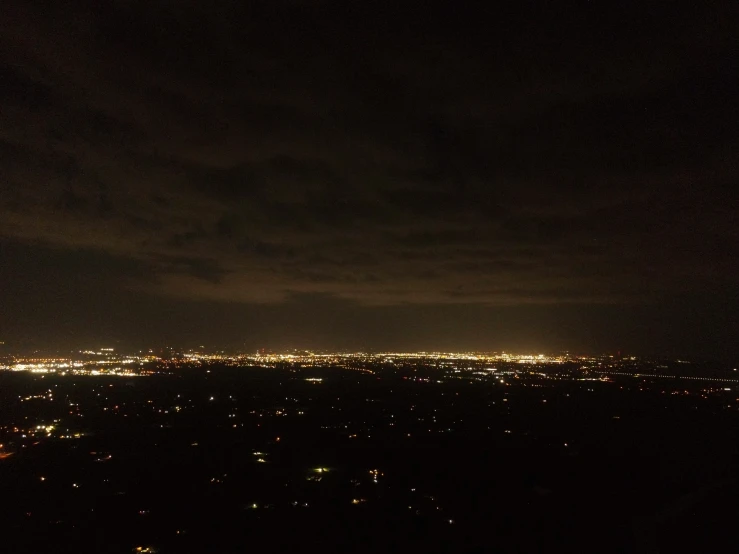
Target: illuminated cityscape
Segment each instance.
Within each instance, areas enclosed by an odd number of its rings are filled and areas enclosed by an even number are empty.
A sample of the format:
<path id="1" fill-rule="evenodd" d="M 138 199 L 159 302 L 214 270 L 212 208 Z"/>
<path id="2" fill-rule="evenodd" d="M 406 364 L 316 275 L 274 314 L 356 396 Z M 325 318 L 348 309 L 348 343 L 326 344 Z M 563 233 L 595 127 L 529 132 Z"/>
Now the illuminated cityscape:
<path id="1" fill-rule="evenodd" d="M 42 550 L 50 540 L 81 548 L 76 530 L 104 529 L 94 548 L 102 548 L 120 525 L 126 529 L 110 552 L 192 552 L 250 544 L 276 551 L 297 547 L 307 532 L 340 522 L 346 529 L 316 538 L 327 550 L 338 551 L 343 541 L 360 539 L 375 549 L 389 540 L 398 548 L 456 544 L 461 538 L 482 545 L 491 528 L 504 548 L 512 549 L 523 533 L 538 545 L 544 539 L 577 550 L 592 536 L 612 526 L 633 525 L 651 512 L 670 506 L 687 484 L 706 480 L 700 461 L 709 456 L 730 468 L 735 444 L 718 438 L 739 423 L 739 378 L 734 368 L 682 360 L 654 360 L 608 355 L 481 353 L 401 353 L 260 352 L 239 354 L 168 349 L 131 353 L 101 348 L 50 357 L 5 356 L 0 374 L 0 472 L 17 476 L 3 484 L 3 519 L 40 538 L 13 543 Z M 562 521 L 547 508 L 555 499 L 578 515 L 578 535 L 550 535 Z M 681 515 L 668 523 L 652 522 L 652 530 L 665 545 L 673 544 L 669 525 L 682 524 Z M 705 525 L 719 538 L 725 529 L 712 520 L 721 498 L 707 512 Z M 614 552 L 644 539 L 631 531 L 614 543 Z M 628 504 L 627 489 L 653 499 L 638 506 Z M 634 477 L 644 463 L 655 469 L 648 478 Z M 295 536 L 278 533 L 284 524 L 295 530 Z"/>
<path id="2" fill-rule="evenodd" d="M 0 370 L 43 374 L 134 377 L 166 374 L 179 368 L 218 365 L 230 367 L 289 367 L 296 370 L 314 367 L 332 367 L 372 373 L 381 368 L 387 370 L 421 367 L 433 367 L 440 370 L 440 376 L 446 378 L 476 378 L 469 376 L 512 375 L 538 375 L 542 377 L 558 378 L 566 374 L 573 378 L 585 378 L 604 375 L 699 380 L 717 382 L 739 382 L 739 375 L 735 369 L 716 364 L 695 363 L 684 360 L 649 359 L 618 355 L 582 356 L 567 353 L 551 354 L 524 354 L 500 352 L 336 352 L 332 353 L 299 351 L 287 353 L 265 352 L 230 354 L 223 352 L 208 353 L 203 351 L 165 349 L 165 353 L 155 354 L 154 350 L 135 353 L 118 353 L 112 347 L 74 352 L 64 357 L 41 357 L 7 356 L 0 360 Z M 307 381 L 321 382 L 320 378 L 307 377 Z"/>

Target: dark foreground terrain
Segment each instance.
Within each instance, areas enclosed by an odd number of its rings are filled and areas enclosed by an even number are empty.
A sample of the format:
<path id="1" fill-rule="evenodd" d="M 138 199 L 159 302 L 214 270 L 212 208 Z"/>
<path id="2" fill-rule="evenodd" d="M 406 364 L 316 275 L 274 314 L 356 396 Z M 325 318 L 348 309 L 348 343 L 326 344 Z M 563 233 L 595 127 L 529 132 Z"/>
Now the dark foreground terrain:
<path id="1" fill-rule="evenodd" d="M 621 377 L 586 380 L 533 372 L 510 375 L 441 372 L 434 368 L 236 368 L 213 365 L 136 378 L 0 372 L 0 512 L 2 553 L 115 552 L 207 553 L 260 552 L 728 552 L 737 546 L 739 409 L 737 385 Z"/>

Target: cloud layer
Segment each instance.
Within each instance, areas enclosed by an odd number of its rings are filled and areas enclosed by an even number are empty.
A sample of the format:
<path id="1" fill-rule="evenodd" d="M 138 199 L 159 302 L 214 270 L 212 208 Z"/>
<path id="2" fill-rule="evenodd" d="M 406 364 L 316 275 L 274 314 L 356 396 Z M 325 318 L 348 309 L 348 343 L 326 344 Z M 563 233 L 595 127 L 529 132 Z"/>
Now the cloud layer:
<path id="1" fill-rule="evenodd" d="M 257 304 L 285 303 L 304 295 L 322 295 L 368 306 L 490 304 L 642 303 L 663 296 L 732 290 L 737 281 L 739 245 L 736 203 L 739 73 L 734 52 L 735 13 L 702 3 L 677 14 L 640 5 L 589 6 L 573 11 L 554 5 L 511 12 L 467 13 L 463 7 L 408 9 L 377 2 L 360 7 L 328 2 L 248 3 L 145 2 L 57 3 L 52 7 L 12 1 L 5 6 L 1 33 L 0 234 L 6 240 L 64 252 L 93 251 L 137 268 L 120 276 L 120 287 L 166 297 Z"/>

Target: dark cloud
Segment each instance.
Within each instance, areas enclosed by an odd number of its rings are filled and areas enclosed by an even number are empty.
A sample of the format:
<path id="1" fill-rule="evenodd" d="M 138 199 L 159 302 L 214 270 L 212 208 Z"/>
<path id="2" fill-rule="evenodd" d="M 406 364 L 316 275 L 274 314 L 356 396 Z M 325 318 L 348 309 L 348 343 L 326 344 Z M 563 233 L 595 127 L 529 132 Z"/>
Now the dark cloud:
<path id="1" fill-rule="evenodd" d="M 217 260 L 211 259 L 179 257 L 161 257 L 156 260 L 157 269 L 163 272 L 168 273 L 184 274 L 209 283 L 216 284 L 221 283 L 228 271 L 220 266 Z"/>
<path id="2" fill-rule="evenodd" d="M 91 252 L 145 269 L 120 281 L 105 280 L 103 264 L 92 268 L 114 293 L 142 295 L 162 303 L 211 302 L 300 312 L 298 298 L 323 298 L 327 304 L 365 310 L 441 310 L 539 306 L 542 312 L 579 304 L 607 314 L 607 306 L 644 306 L 659 299 L 733 294 L 739 274 L 736 200 L 739 78 L 734 32 L 737 12 L 728 4 L 699 3 L 690 7 L 589 3 L 574 8 L 545 4 L 479 10 L 460 5 L 406 6 L 385 3 L 285 2 L 154 2 L 7 3 L 0 32 L 0 237 L 79 262 L 78 252 Z"/>

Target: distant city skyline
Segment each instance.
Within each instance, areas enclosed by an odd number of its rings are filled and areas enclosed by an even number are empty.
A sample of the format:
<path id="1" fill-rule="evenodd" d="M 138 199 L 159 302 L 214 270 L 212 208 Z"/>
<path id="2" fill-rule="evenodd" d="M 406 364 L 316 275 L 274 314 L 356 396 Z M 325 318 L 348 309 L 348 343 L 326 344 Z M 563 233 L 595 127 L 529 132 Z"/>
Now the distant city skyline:
<path id="1" fill-rule="evenodd" d="M 528 372 L 538 367 L 547 372 L 559 367 L 568 372 L 594 372 L 604 376 L 628 376 L 637 377 L 641 374 L 670 379 L 692 379 L 739 383 L 738 368 L 708 360 L 696 360 L 642 357 L 609 353 L 589 354 L 565 352 L 551 353 L 534 352 L 478 351 L 315 351 L 297 350 L 280 352 L 266 349 L 248 352 L 238 351 L 209 350 L 202 346 L 195 349 L 165 347 L 135 351 L 105 347 L 65 352 L 48 353 L 33 352 L 0 357 L 0 370 L 58 375 L 146 376 L 179 368 L 196 367 L 308 367 L 342 367 L 355 370 L 363 366 L 392 368 L 409 364 L 423 364 L 441 369 L 452 367 L 469 370 Z"/>

